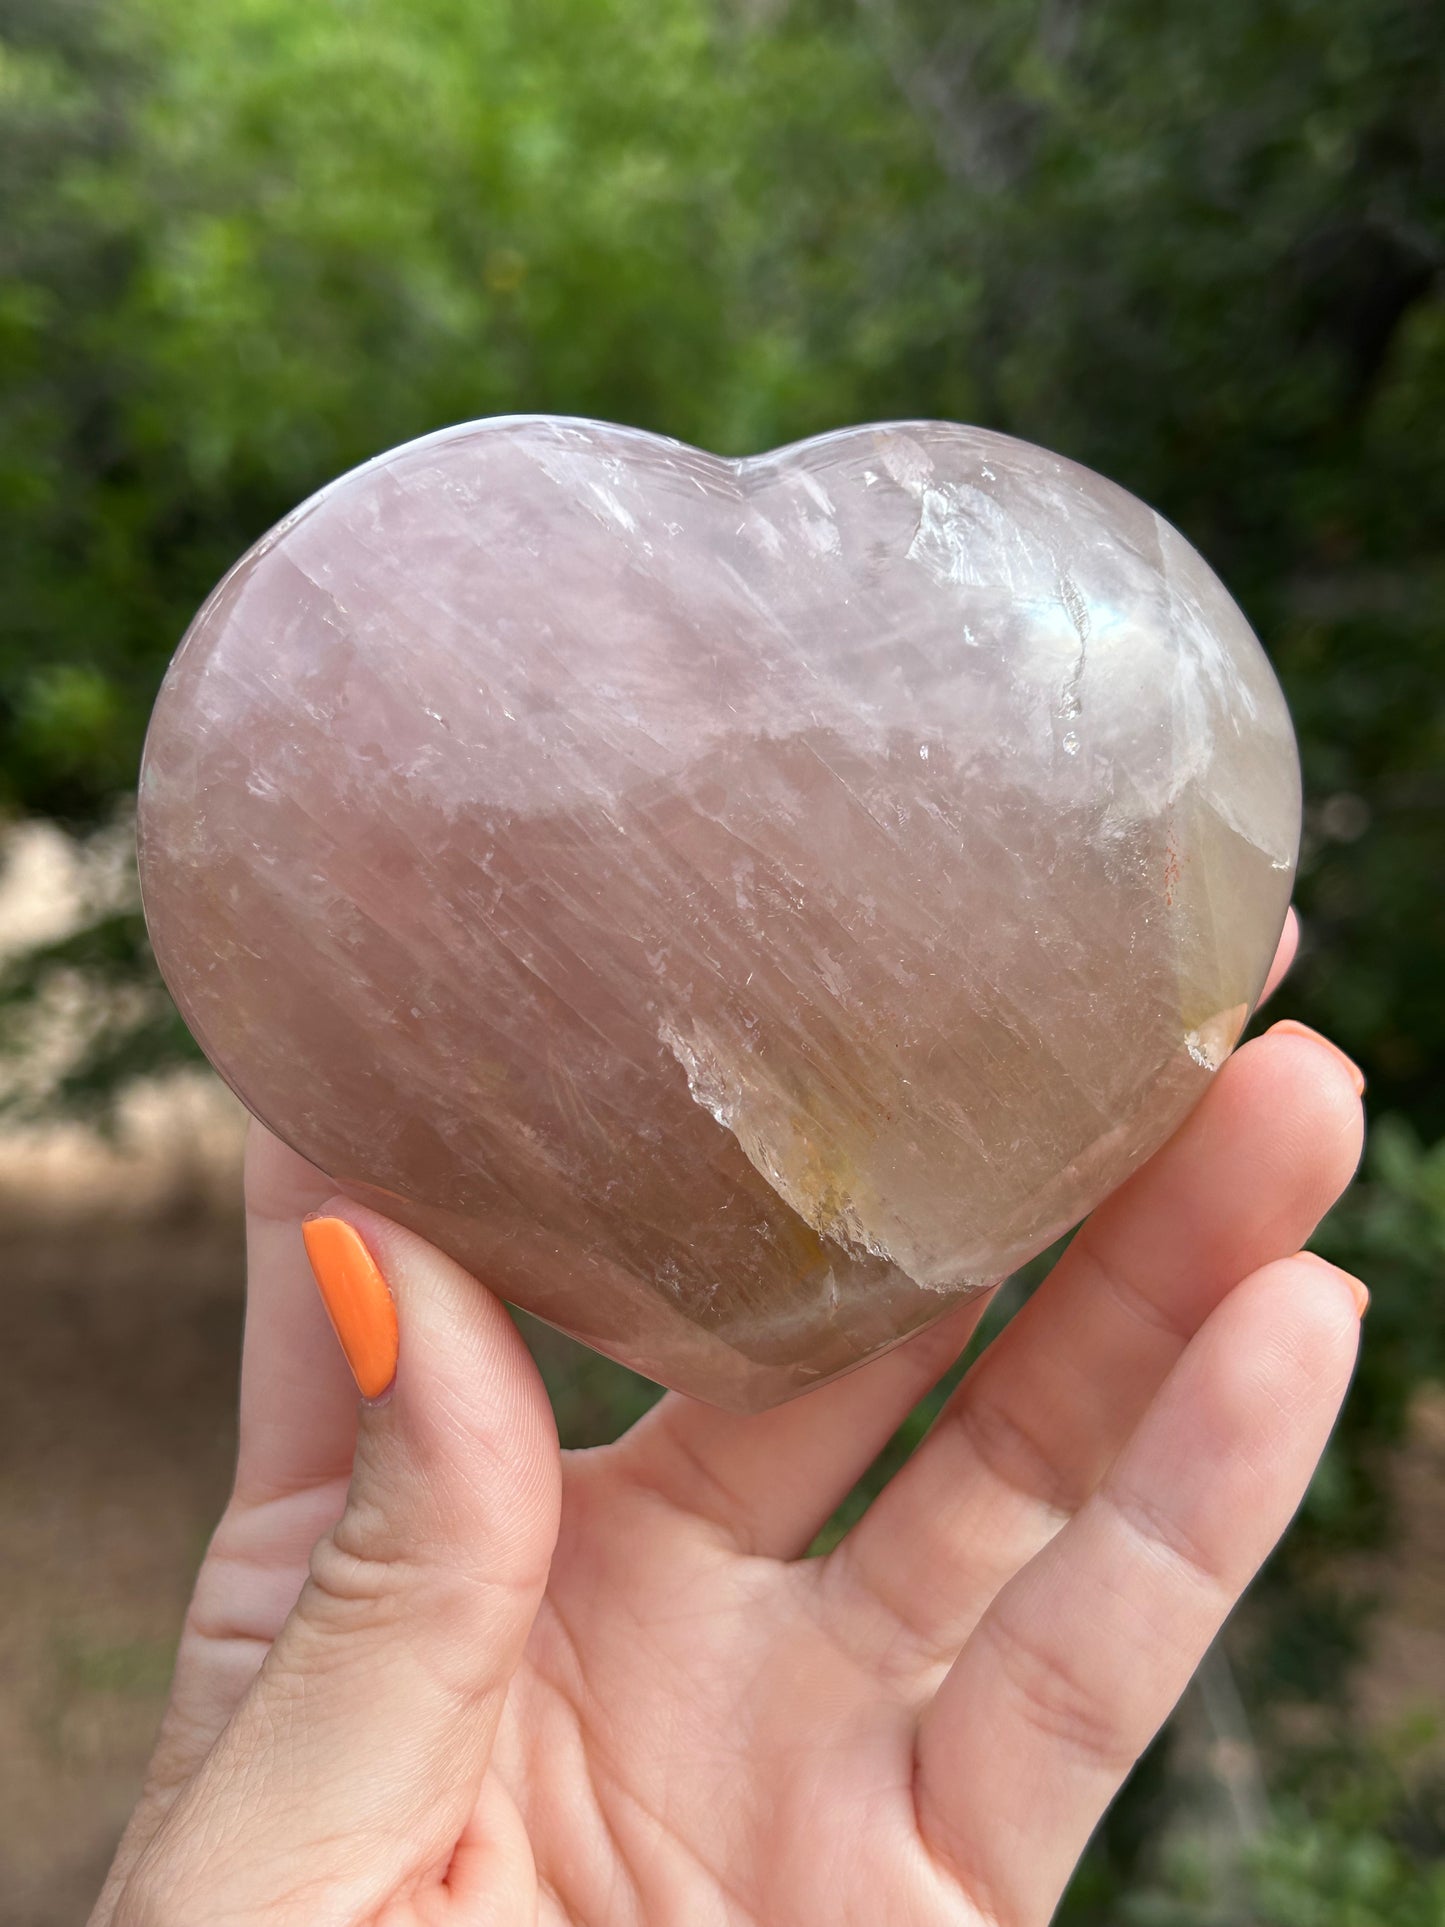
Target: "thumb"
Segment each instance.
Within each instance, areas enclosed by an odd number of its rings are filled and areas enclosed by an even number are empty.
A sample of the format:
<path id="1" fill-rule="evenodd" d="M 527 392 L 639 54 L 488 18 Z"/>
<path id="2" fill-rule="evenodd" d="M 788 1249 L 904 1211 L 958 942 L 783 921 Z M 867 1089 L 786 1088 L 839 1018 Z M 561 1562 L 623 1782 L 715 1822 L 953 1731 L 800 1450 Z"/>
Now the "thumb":
<path id="1" fill-rule="evenodd" d="M 503 1702 L 545 1586 L 558 1523 L 560 1464 L 552 1413 L 531 1357 L 502 1305 L 451 1260 L 381 1216 L 338 1198 L 304 1226 L 308 1254 L 333 1323 L 364 1395 L 352 1480 L 342 1517 L 314 1548 L 307 1582 L 249 1691 L 133 1870 L 116 1921 L 163 1919 L 305 1920 L 312 1927 L 370 1917 L 393 1894 L 443 1880 L 459 1839 L 472 1822 Z"/>

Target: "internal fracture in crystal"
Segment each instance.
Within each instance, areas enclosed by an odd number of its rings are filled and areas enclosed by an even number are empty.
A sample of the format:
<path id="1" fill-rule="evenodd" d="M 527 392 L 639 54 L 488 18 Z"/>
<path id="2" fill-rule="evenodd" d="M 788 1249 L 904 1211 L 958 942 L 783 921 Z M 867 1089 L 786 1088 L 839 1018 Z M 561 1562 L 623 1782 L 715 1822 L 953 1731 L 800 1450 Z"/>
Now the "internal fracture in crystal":
<path id="1" fill-rule="evenodd" d="M 252 1110 L 340 1185 L 447 1248 L 494 1290 L 655 1378 L 726 1406 L 759 1408 L 850 1369 L 1021 1263 L 1085 1214 L 1173 1132 L 1238 1037 L 1262 985 L 1289 899 L 1299 826 L 1299 769 L 1282 694 L 1244 618 L 1197 553 L 1149 508 L 1093 473 L 1012 438 L 943 423 L 861 427 L 743 462 L 597 423 L 521 417 L 475 424 L 412 443 L 335 482 L 258 543 L 212 594 L 171 666 L 148 741 L 141 796 L 142 875 L 149 923 L 166 980 L 207 1054 Z"/>

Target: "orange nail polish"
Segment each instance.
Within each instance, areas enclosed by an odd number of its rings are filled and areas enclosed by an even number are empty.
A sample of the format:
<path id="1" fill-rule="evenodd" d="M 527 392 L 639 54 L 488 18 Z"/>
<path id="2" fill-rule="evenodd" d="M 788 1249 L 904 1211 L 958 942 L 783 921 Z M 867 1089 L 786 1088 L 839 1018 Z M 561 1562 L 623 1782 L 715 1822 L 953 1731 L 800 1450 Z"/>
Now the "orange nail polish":
<path id="1" fill-rule="evenodd" d="M 1362 1096 L 1367 1085 L 1364 1074 L 1349 1056 L 1330 1040 L 1314 1029 L 1294 1019 L 1284 1019 L 1270 1027 L 1269 1035 L 1277 1033 L 1301 1037 L 1328 1050 L 1345 1065 L 1351 1077 L 1357 1094 Z"/>
<path id="2" fill-rule="evenodd" d="M 398 1351 L 398 1328 L 395 1307 L 383 1275 L 354 1225 L 337 1218 L 317 1218 L 302 1224 L 306 1251 L 329 1317 L 362 1395 L 371 1400 L 386 1390 L 395 1376 Z"/>

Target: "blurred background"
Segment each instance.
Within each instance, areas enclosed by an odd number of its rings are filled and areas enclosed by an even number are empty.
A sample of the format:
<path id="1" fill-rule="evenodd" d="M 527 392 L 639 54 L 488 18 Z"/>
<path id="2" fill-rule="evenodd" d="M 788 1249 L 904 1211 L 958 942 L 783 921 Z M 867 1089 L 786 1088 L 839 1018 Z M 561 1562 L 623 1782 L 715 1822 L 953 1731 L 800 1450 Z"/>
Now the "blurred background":
<path id="1" fill-rule="evenodd" d="M 0 1921 L 42 1927 L 82 1920 L 138 1786 L 192 1573 L 228 1484 L 240 1295 L 236 1108 L 197 1062 L 153 974 L 133 894 L 128 817 L 145 719 L 170 651 L 213 579 L 277 517 L 331 476 L 386 446 L 465 417 L 533 409 L 621 419 L 735 454 L 869 418 L 935 416 L 994 425 L 1088 462 L 1158 506 L 1206 553 L 1251 616 L 1291 696 L 1307 772 L 1302 959 L 1278 1006 L 1334 1034 L 1368 1071 L 1372 1137 L 1362 1180 L 1318 1239 L 1372 1287 L 1364 1359 L 1343 1425 L 1291 1537 L 1098 1837 L 1063 1917 L 1144 1927 L 1439 1927 L 1445 1920 L 1445 837 L 1445 550 L 1445 97 L 1441 0 L 511 0 L 0 0 L 0 1304 Z M 570 1438 L 607 1437 L 651 1396 L 641 1382 L 544 1333 L 536 1339 Z"/>

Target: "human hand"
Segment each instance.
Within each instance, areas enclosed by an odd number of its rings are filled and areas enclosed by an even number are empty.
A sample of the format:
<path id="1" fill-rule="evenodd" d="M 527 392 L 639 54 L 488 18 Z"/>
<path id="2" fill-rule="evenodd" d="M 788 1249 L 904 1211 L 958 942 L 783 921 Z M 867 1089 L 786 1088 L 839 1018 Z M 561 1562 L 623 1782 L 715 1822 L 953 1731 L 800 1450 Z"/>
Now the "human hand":
<path id="1" fill-rule="evenodd" d="M 91 1927 L 562 1927 L 877 1925 L 1034 1927 L 1048 1920 L 1089 1834 L 1299 1502 L 1338 1411 L 1354 1360 L 1363 1288 L 1298 1248 L 1351 1176 L 1361 1139 L 1358 1073 L 1324 1040 L 1285 1024 L 1236 1052 L 1177 1136 L 1089 1220 L 1051 1276 L 973 1367 L 923 1446 L 831 1555 L 799 1557 L 912 1405 L 952 1362 L 982 1313 L 977 1301 L 855 1375 L 760 1417 L 734 1417 L 670 1395 L 615 1446 L 560 1456 L 546 1396 L 520 1338 L 497 1300 L 415 1236 L 335 1196 L 323 1176 L 258 1130 L 247 1163 L 250 1274 L 237 1483 L 200 1575 L 147 1788 Z M 306 1266 L 300 1223 L 319 1212 L 354 1225 L 391 1289 L 401 1334 L 394 1389 L 360 1410 Z"/>

